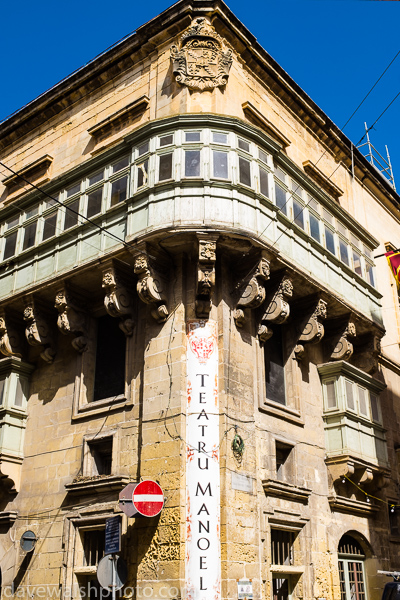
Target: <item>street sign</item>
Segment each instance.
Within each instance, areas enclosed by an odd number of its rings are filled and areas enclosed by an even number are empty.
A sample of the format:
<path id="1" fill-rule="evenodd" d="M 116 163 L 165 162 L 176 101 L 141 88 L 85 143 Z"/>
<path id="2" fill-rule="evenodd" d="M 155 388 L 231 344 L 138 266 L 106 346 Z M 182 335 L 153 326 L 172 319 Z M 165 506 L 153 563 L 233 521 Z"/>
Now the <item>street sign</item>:
<path id="1" fill-rule="evenodd" d="M 121 516 L 117 514 L 117 516 L 106 519 L 105 530 L 105 555 L 118 553 L 121 549 Z"/>
<path id="2" fill-rule="evenodd" d="M 138 514 L 138 512 L 133 503 L 133 493 L 138 484 L 137 482 L 133 483 L 130 483 L 120 492 L 119 497 L 119 507 L 128 517 L 132 517 Z"/>
<path id="3" fill-rule="evenodd" d="M 120 557 L 108 555 L 103 557 L 99 562 L 97 570 L 97 578 L 102 588 L 113 591 L 114 592 L 122 588 L 127 579 L 127 566 L 124 560 Z"/>
<path id="4" fill-rule="evenodd" d="M 162 510 L 164 503 L 164 497 L 162 488 L 155 482 L 150 480 L 146 480 L 139 483 L 133 491 L 133 505 L 140 514 L 147 517 L 152 517 L 158 515 Z"/>

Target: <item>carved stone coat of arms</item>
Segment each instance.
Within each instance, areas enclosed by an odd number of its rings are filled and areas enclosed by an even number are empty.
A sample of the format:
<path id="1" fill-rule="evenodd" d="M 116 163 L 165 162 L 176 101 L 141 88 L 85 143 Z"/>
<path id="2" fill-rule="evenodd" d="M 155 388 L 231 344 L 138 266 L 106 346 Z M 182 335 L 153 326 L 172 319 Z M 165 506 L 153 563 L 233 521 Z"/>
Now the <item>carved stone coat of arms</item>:
<path id="1" fill-rule="evenodd" d="M 171 58 L 173 66 L 173 72 L 177 82 L 195 90 L 207 90 L 226 85 L 232 63 L 231 50 L 223 51 L 222 46 L 222 39 L 211 25 L 204 17 L 193 19 L 191 26 L 183 34 L 180 41 L 180 51 L 176 45 L 171 46 Z"/>

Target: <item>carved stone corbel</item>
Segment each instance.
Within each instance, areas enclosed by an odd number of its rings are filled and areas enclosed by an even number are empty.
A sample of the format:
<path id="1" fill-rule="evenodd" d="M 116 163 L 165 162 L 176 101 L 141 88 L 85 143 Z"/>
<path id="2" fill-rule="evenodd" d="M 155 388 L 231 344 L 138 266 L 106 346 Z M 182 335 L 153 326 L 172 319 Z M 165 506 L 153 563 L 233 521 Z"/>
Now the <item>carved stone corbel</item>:
<path id="1" fill-rule="evenodd" d="M 249 308 L 253 309 L 261 306 L 265 299 L 266 295 L 265 282 L 270 278 L 270 261 L 267 257 L 266 253 L 263 251 L 261 257 L 255 269 L 250 275 L 247 281 L 241 286 L 242 290 L 233 315 L 237 327 L 243 327 L 246 320 L 244 309 Z"/>
<path id="2" fill-rule="evenodd" d="M 304 344 L 315 344 L 321 341 L 324 335 L 324 326 L 320 321 L 326 318 L 327 312 L 327 302 L 319 298 L 317 305 L 302 331 L 294 350 L 295 356 L 297 360 L 301 360 L 304 356 L 305 352 Z"/>
<path id="3" fill-rule="evenodd" d="M 370 374 L 372 374 L 376 372 L 378 368 L 378 359 L 381 352 L 381 338 L 378 334 L 374 333 L 367 336 L 367 341 L 363 344 L 357 346 L 355 354 L 352 359 L 352 363 L 359 368 Z"/>
<path id="4" fill-rule="evenodd" d="M 330 357 L 333 360 L 348 360 L 352 356 L 353 352 L 353 345 L 348 338 L 354 338 L 356 335 L 356 328 L 354 322 L 350 320 L 345 327 Z"/>
<path id="5" fill-rule="evenodd" d="M 129 289 L 128 275 L 122 265 L 118 265 L 117 261 L 112 261 L 109 265 L 102 270 L 102 287 L 105 291 L 104 304 L 108 314 L 113 317 L 122 319 L 119 326 L 126 336 L 132 336 L 134 325 L 133 314 L 134 308 L 132 295 Z"/>
<path id="6" fill-rule="evenodd" d="M 38 308 L 38 302 L 31 296 L 27 296 L 23 317 L 23 318 L 26 323 L 26 328 L 25 332 L 28 343 L 32 346 L 44 346 L 44 349 L 40 355 L 42 359 L 49 363 L 52 363 L 56 354 L 52 328 L 49 324 L 49 319 L 42 309 Z"/>
<path id="7" fill-rule="evenodd" d="M 272 330 L 268 325 L 272 323 L 281 324 L 285 322 L 289 316 L 290 312 L 290 306 L 286 299 L 287 298 L 291 298 L 293 294 L 293 284 L 290 278 L 285 275 L 269 301 L 267 301 L 267 306 L 262 316 L 260 325 L 258 329 L 258 334 L 259 340 L 263 343 L 272 336 Z"/>
<path id="8" fill-rule="evenodd" d="M 211 299 L 215 285 L 216 242 L 218 237 L 213 237 L 198 237 L 198 243 L 199 247 L 197 271 L 197 294 L 195 304 L 196 316 L 200 318 L 208 318 L 212 307 Z"/>
<path id="9" fill-rule="evenodd" d="M 71 342 L 74 349 L 79 353 L 86 352 L 88 340 L 88 316 L 64 284 L 58 291 L 55 298 L 55 307 L 59 313 L 57 321 L 58 328 L 63 335 L 74 334 L 77 336 Z"/>
<path id="10" fill-rule="evenodd" d="M 135 258 L 134 271 L 138 277 L 137 290 L 139 297 L 144 303 L 154 305 L 150 313 L 156 321 L 160 323 L 165 322 L 169 314 L 166 302 L 165 290 L 166 286 L 161 277 L 154 269 L 151 265 L 147 254 L 141 253 Z"/>
<path id="11" fill-rule="evenodd" d="M 4 308 L 0 312 L 0 352 L 5 356 L 12 356 L 21 358 L 23 354 L 23 341 L 17 329 L 10 318 L 6 314 Z"/>

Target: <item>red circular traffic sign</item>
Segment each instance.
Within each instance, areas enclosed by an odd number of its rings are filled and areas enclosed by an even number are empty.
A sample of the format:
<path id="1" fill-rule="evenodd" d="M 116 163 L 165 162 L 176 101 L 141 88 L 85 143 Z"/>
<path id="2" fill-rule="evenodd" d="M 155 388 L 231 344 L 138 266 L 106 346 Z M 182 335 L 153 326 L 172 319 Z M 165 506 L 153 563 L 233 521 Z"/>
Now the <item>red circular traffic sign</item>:
<path id="1" fill-rule="evenodd" d="M 132 499 L 135 507 L 140 514 L 147 517 L 152 517 L 158 515 L 162 510 L 164 502 L 164 497 L 162 489 L 157 483 L 151 480 L 147 480 L 139 483 L 134 490 Z"/>

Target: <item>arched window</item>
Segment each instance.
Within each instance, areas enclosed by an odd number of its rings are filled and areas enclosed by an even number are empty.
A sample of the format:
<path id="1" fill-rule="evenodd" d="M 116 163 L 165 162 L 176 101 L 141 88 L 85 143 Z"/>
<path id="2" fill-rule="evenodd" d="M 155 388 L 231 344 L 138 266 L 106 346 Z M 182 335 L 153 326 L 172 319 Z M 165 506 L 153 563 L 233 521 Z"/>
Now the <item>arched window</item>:
<path id="1" fill-rule="evenodd" d="M 364 563 L 365 557 L 364 550 L 358 541 L 350 535 L 346 534 L 340 540 L 338 548 L 338 554 L 339 560 L 338 565 L 339 569 L 341 596 L 341 600 L 367 600 L 365 585 Z"/>

